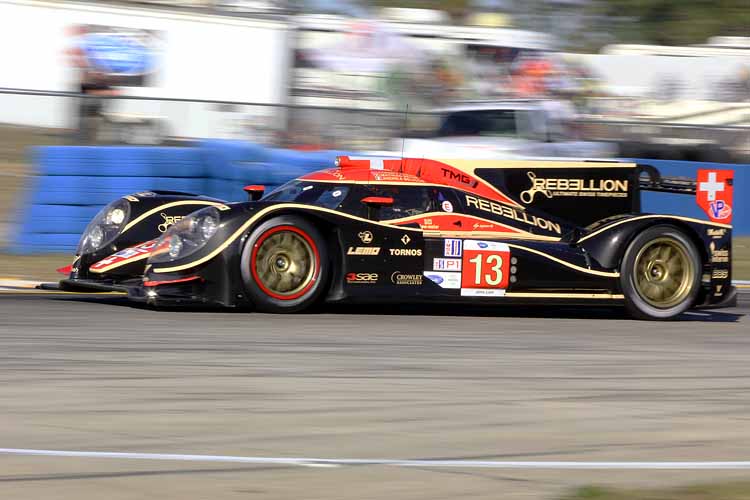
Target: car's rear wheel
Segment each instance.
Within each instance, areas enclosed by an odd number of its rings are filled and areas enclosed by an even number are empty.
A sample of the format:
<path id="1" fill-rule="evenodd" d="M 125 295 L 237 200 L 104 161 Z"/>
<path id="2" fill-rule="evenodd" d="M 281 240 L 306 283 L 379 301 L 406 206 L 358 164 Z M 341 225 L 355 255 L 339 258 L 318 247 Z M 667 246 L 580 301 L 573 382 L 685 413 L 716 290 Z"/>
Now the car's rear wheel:
<path id="1" fill-rule="evenodd" d="M 241 256 L 241 269 L 244 285 L 257 310 L 267 312 L 284 313 L 301 311 L 313 305 L 319 298 L 324 289 L 329 265 L 325 239 L 315 227 L 303 218 L 291 216 L 282 216 L 270 220 L 262 224 L 251 234 L 246 243 Z"/>
<path id="2" fill-rule="evenodd" d="M 620 282 L 625 298 L 626 308 L 631 315 L 639 319 L 662 320 L 672 318 L 686 311 L 694 304 L 700 288 L 701 260 L 697 248 L 684 233 L 675 227 L 662 225 L 649 228 L 637 235 L 628 247 L 622 260 Z"/>

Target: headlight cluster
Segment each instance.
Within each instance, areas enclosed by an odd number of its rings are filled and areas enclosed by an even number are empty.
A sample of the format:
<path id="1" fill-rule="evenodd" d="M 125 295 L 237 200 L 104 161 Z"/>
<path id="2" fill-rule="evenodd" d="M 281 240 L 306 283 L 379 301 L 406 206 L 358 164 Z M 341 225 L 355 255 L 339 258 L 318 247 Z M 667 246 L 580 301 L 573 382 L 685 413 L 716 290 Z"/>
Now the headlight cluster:
<path id="1" fill-rule="evenodd" d="M 114 240 L 124 227 L 128 220 L 130 215 L 130 205 L 128 201 L 124 199 L 120 199 L 111 203 L 98 212 L 86 228 L 79 242 L 76 254 L 80 255 L 92 253 L 104 247 L 109 244 Z"/>
<path id="2" fill-rule="evenodd" d="M 218 229 L 220 221 L 219 211 L 213 207 L 208 207 L 188 215 L 173 225 L 160 237 L 155 250 L 149 258 L 149 262 L 163 262 L 177 260 L 190 255 L 205 246 Z"/>

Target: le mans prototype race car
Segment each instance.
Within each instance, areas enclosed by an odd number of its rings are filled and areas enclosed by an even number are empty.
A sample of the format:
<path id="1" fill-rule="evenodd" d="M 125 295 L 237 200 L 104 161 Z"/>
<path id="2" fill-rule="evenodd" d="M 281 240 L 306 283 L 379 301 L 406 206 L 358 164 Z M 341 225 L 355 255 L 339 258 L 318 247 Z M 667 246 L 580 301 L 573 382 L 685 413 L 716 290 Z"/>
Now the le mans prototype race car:
<path id="1" fill-rule="evenodd" d="M 69 277 L 59 283 L 63 290 L 117 290 L 153 305 L 209 304 L 279 313 L 301 311 L 319 302 L 402 302 L 589 304 L 624 305 L 636 319 L 668 319 L 694 307 L 721 307 L 736 304 L 736 290 L 731 284 L 732 170 L 700 170 L 697 178 L 663 177 L 651 166 L 623 162 L 542 160 L 536 161 L 450 160 L 338 157 L 335 167 L 305 175 L 263 196 L 263 186 L 246 186 L 250 200 L 235 204 L 191 194 L 160 191 L 138 193 L 113 201 L 92 220 L 81 238 Z M 642 190 L 694 195 L 711 221 L 679 216 L 640 213 Z"/>

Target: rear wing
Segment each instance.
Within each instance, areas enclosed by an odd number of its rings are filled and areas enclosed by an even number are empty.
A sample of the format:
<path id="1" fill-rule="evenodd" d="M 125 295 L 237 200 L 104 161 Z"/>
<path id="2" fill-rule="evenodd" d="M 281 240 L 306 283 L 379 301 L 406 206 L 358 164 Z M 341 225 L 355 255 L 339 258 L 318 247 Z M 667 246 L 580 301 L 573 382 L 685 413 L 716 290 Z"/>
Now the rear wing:
<path id="1" fill-rule="evenodd" d="M 712 222 L 727 224 L 731 224 L 732 216 L 733 190 L 733 170 L 698 169 L 696 179 L 680 176 L 662 176 L 655 167 L 648 165 L 638 165 L 638 185 L 641 190 L 694 195 L 698 205 L 708 216 Z"/>
<path id="2" fill-rule="evenodd" d="M 641 190 L 696 195 L 697 184 L 696 180 L 690 177 L 682 176 L 662 176 L 655 167 L 648 165 L 639 165 L 639 186 Z"/>

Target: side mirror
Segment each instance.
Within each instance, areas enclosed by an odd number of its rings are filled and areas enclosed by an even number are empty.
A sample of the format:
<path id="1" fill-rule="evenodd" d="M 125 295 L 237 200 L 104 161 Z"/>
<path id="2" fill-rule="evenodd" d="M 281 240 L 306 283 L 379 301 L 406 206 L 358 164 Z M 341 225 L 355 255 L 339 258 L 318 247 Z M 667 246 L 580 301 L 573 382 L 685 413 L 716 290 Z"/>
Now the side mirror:
<path id="1" fill-rule="evenodd" d="M 251 185 L 243 187 L 243 189 L 248 195 L 248 201 L 256 201 L 262 198 L 265 190 L 265 187 L 261 185 Z"/>
<path id="2" fill-rule="evenodd" d="M 369 207 L 375 208 L 379 208 L 385 206 L 391 206 L 394 202 L 393 198 L 391 197 L 367 196 L 369 197 L 362 198 L 360 201 Z"/>
<path id="3" fill-rule="evenodd" d="M 368 207 L 367 211 L 367 215 L 368 219 L 373 220 L 378 220 L 379 216 L 380 208 L 386 206 L 391 206 L 394 202 L 392 197 L 369 196 L 361 199 L 361 202 Z"/>

